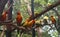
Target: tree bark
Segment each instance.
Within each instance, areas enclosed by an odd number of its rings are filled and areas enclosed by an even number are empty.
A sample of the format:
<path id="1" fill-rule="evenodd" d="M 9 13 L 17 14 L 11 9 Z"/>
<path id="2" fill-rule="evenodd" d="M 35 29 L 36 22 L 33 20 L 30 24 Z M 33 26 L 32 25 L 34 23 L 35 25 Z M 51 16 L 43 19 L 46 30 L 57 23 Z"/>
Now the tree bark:
<path id="1" fill-rule="evenodd" d="M 11 28 L 12 30 L 11 24 L 9 24 L 5 26 L 7 26 L 7 28 L 6 37 L 12 37 L 11 34 Z M 13 10 L 12 6 L 11 6 L 8 11 L 8 20 L 11 20 L 12 18 L 12 10 Z M 12 3 L 13 5 L 13 0 L 9 0 L 8 4 L 8 8 Z"/>

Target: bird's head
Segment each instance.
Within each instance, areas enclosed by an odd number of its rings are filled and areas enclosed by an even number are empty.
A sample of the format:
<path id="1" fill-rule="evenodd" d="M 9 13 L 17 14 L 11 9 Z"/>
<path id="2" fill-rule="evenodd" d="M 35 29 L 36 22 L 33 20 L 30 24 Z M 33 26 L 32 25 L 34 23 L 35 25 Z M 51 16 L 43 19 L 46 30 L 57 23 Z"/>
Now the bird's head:
<path id="1" fill-rule="evenodd" d="M 2 15 L 7 14 L 9 13 L 7 11 L 3 11 Z"/>
<path id="2" fill-rule="evenodd" d="M 51 17 L 53 17 L 52 15 Z"/>
<path id="3" fill-rule="evenodd" d="M 18 10 L 17 15 L 21 15 L 20 10 L 19 12 Z"/>
<path id="4" fill-rule="evenodd" d="M 6 14 L 9 12 L 5 11 Z"/>

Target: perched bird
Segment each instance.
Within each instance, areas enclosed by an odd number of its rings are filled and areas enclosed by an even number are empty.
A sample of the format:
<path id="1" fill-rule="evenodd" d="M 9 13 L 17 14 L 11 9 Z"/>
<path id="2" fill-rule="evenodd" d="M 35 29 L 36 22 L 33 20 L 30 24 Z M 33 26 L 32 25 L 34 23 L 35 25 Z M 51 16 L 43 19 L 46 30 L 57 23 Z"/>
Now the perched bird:
<path id="1" fill-rule="evenodd" d="M 31 20 L 29 23 L 29 27 L 31 28 L 35 23 L 35 20 Z"/>
<path id="2" fill-rule="evenodd" d="M 30 20 L 31 19 L 27 18 L 23 26 L 26 27 L 28 27 Z"/>
<path id="3" fill-rule="evenodd" d="M 44 16 L 43 21 L 44 25 L 47 25 L 48 23 L 49 16 L 48 18 L 48 16 Z"/>
<path id="4" fill-rule="evenodd" d="M 6 20 L 7 16 L 7 11 L 3 11 L 1 18 L 0 18 L 2 22 Z M 6 25 L 3 25 L 3 30 L 0 37 L 4 37 L 4 33 L 6 32 L 4 32 L 6 28 Z"/>
<path id="5" fill-rule="evenodd" d="M 36 20 L 31 20 L 28 18 L 25 22 L 23 26 L 25 27 L 29 27 L 30 28 L 34 25 L 35 21 Z"/>
<path id="6" fill-rule="evenodd" d="M 19 12 L 18 10 L 16 19 L 17 25 L 17 26 L 21 26 L 22 18 L 20 11 Z M 17 29 L 17 33 L 19 34 L 19 29 Z"/>
<path id="7" fill-rule="evenodd" d="M 2 14 L 1 19 L 1 21 L 5 21 L 7 17 L 5 16 L 7 16 L 7 12 L 5 10 Z"/>
<path id="8" fill-rule="evenodd" d="M 54 17 L 54 16 L 49 17 L 51 18 L 52 24 L 55 24 L 56 22 L 55 18 Z"/>
<path id="9" fill-rule="evenodd" d="M 16 19 L 17 25 L 20 25 L 22 21 L 22 17 L 20 12 L 17 12 L 17 16 Z"/>
<path id="10" fill-rule="evenodd" d="M 23 25 L 24 27 L 28 27 L 29 23 L 31 20 L 30 21 L 31 15 L 30 17 L 26 19 L 25 23 Z"/>

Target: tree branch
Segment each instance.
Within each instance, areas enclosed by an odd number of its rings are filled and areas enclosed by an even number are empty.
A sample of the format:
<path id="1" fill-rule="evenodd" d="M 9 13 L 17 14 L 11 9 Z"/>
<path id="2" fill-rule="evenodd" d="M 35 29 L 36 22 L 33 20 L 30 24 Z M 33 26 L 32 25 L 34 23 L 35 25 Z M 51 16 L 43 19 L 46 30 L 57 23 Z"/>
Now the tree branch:
<path id="1" fill-rule="evenodd" d="M 42 15 L 48 11 L 59 5 L 60 5 L 60 0 L 54 4 L 53 4 L 49 6 L 45 8 L 47 9 L 44 9 L 44 10 L 34 17 L 34 19 L 41 16 Z M 31 19 L 32 19 L 32 18 L 31 17 Z"/>

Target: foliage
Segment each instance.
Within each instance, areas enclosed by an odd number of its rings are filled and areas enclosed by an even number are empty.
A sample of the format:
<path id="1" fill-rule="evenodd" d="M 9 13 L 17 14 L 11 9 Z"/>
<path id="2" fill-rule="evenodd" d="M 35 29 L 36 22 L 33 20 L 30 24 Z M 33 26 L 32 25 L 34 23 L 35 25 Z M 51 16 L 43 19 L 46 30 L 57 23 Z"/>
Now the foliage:
<path id="1" fill-rule="evenodd" d="M 15 20 L 17 14 L 16 14 L 18 10 L 20 10 L 23 17 L 23 22 L 25 22 L 26 18 L 30 17 L 29 16 L 27 10 L 27 4 L 23 1 L 25 0 L 14 0 L 13 7 L 13 19 Z M 58 0 L 34 0 L 34 13 L 36 14 L 37 13 L 38 14 L 45 9 L 47 8 L 43 8 L 49 5 L 48 4 L 48 3 L 52 4 L 56 2 Z M 46 13 L 42 16 L 39 18 L 38 17 L 39 20 L 45 16 L 46 16 L 50 17 L 51 15 L 55 16 L 55 19 L 58 19 L 56 14 L 53 10 L 49 10 L 51 11 L 48 11 L 48 13 Z M 46 36 L 50 37 L 52 37 L 50 36 L 52 35 L 47 33 L 50 31 L 47 31 L 43 33 L 43 37 L 48 37 Z M 51 33 L 54 34 L 52 36 L 58 37 L 58 32 L 55 31 L 56 32 Z M 57 10 L 60 15 L 60 6 L 57 6 L 55 9 Z M 25 34 L 24 33 L 24 37 L 28 37 L 29 36 L 31 37 L 31 35 Z M 31 0 L 27 0 L 30 2 L 31 4 Z M 4 7 L 7 8 L 7 7 L 8 6 Z M 47 29 L 46 27 L 45 29 Z M 14 34 L 16 34 L 15 32 Z M 54 31 L 54 28 L 53 30 Z M 45 30 L 44 29 L 44 31 L 45 31 Z M 27 35 L 28 35 L 28 36 L 27 36 Z"/>

